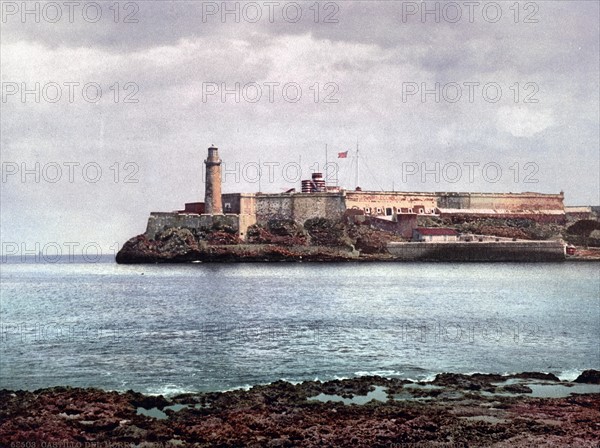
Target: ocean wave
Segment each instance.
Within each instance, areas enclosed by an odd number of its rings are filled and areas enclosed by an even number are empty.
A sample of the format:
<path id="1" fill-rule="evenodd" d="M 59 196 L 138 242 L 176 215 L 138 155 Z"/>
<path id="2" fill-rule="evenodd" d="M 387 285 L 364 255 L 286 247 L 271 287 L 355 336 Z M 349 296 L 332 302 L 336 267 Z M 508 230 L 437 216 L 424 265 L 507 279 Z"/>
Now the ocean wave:
<path id="1" fill-rule="evenodd" d="M 171 397 L 183 394 L 199 392 L 197 390 L 189 387 L 185 387 L 180 385 L 170 384 L 166 384 L 157 387 L 148 389 L 143 392 L 145 395 L 156 396 L 161 395 L 167 397 Z"/>
<path id="2" fill-rule="evenodd" d="M 370 371 L 360 371 L 354 372 L 354 375 L 358 377 L 367 376 L 371 376 L 392 377 L 399 376 L 403 375 L 398 371 L 394 370 L 374 370 Z"/>
<path id="3" fill-rule="evenodd" d="M 584 369 L 568 369 L 566 370 L 560 371 L 556 376 L 562 381 L 573 381 L 582 373 Z"/>

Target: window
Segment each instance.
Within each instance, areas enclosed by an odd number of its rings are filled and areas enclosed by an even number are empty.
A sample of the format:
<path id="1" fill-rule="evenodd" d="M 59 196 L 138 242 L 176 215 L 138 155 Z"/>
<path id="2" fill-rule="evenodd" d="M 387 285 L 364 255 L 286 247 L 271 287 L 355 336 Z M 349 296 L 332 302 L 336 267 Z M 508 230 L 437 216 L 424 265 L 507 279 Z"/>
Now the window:
<path id="1" fill-rule="evenodd" d="M 365 207 L 365 209 L 364 209 L 366 214 L 370 214 L 371 213 L 371 209 L 369 207 Z"/>
<path id="2" fill-rule="evenodd" d="M 390 207 L 386 208 L 386 214 L 387 216 L 391 216 L 393 213 L 392 208 L 388 208 Z"/>
<path id="3" fill-rule="evenodd" d="M 381 208 L 377 208 L 377 214 L 382 214 L 382 209 Z"/>

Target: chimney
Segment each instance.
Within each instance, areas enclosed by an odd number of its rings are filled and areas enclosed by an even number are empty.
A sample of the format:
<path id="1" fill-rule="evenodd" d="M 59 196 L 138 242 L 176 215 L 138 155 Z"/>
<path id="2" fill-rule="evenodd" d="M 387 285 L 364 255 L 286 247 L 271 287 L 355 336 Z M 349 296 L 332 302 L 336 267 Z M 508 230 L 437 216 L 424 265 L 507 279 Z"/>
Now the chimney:
<path id="1" fill-rule="evenodd" d="M 212 146 L 208 148 L 208 157 L 204 162 L 206 166 L 205 204 L 205 213 L 213 215 L 216 214 L 223 214 L 221 190 L 221 160 L 218 154 L 218 148 Z"/>

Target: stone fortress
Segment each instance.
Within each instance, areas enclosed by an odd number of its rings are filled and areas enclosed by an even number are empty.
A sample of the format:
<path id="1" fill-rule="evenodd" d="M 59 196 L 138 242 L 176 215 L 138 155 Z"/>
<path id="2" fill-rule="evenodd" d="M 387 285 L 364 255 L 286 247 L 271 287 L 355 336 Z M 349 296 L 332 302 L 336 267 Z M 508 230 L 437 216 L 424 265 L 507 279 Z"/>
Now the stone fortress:
<path id="1" fill-rule="evenodd" d="M 301 193 L 293 190 L 283 193 L 221 193 L 221 163 L 218 148 L 211 146 L 205 161 L 206 173 L 205 201 L 186 203 L 184 210 L 172 212 L 152 212 L 149 218 L 145 235 L 153 240 L 158 233 L 167 228 L 211 229 L 215 226 L 226 226 L 234 230 L 243 241 L 246 237 L 248 228 L 255 224 L 266 226 L 271 220 L 292 220 L 301 224 L 312 218 L 325 218 L 335 220 L 347 218 L 359 221 L 368 219 L 370 223 L 408 238 L 417 226 L 417 217 L 422 216 L 465 219 L 499 218 L 503 219 L 518 218 L 529 219 L 537 222 L 564 224 L 568 215 L 563 204 L 564 194 L 518 193 L 482 193 L 363 191 L 358 187 L 354 190 L 346 190 L 339 187 L 327 186 L 320 173 L 313 173 L 312 179 L 303 180 Z"/>

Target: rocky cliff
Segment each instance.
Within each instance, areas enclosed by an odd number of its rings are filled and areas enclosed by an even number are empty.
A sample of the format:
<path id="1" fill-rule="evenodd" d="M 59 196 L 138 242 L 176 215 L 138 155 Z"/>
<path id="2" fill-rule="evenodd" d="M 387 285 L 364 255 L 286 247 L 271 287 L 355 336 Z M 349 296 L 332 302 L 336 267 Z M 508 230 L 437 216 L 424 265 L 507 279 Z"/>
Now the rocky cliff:
<path id="1" fill-rule="evenodd" d="M 303 226 L 288 220 L 274 220 L 266 226 L 252 226 L 248 231 L 246 243 L 240 240 L 234 233 L 220 230 L 198 232 L 193 229 L 181 228 L 168 228 L 157 234 L 154 239 L 145 234 L 139 235 L 127 241 L 117 255 L 116 259 L 117 263 L 154 263 L 252 261 L 341 261 L 356 260 L 360 254 L 355 248 L 355 244 L 370 253 L 378 253 L 389 256 L 383 242 L 393 238 L 393 236 L 381 237 L 381 232 L 365 228 L 359 231 L 355 229 L 349 232 L 348 226 L 342 223 L 320 218 L 307 221 Z M 371 239 L 369 235 L 373 235 L 373 244 L 369 246 Z"/>
<path id="2" fill-rule="evenodd" d="M 361 260 L 389 260 L 394 258 L 388 250 L 388 243 L 405 241 L 402 237 L 390 232 L 373 228 L 369 224 L 319 218 L 312 218 L 301 224 L 291 220 L 271 220 L 265 226 L 256 225 L 249 227 L 245 241 L 241 241 L 233 229 L 221 226 L 210 229 L 199 229 L 180 227 L 165 228 L 154 235 L 142 234 L 128 240 L 116 256 L 117 263 L 158 263 L 256 261 L 338 261 Z M 460 232 L 538 241 L 563 239 L 581 246 L 577 238 L 582 239 L 574 230 L 553 224 L 543 225 L 525 220 L 480 220 L 455 222 L 440 218 L 420 218 L 417 225 L 429 227 L 451 227 Z M 596 239 L 586 236 L 586 242 L 591 246 Z"/>

